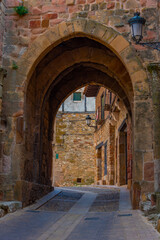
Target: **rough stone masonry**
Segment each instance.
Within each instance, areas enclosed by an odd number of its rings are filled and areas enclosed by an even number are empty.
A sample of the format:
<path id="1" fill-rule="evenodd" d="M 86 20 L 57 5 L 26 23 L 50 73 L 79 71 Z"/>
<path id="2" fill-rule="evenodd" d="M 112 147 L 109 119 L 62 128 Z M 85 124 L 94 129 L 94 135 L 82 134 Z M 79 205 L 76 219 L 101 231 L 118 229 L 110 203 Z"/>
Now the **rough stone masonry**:
<path id="1" fill-rule="evenodd" d="M 137 9 L 146 20 L 144 32 L 144 41 L 159 41 L 159 29 L 160 5 L 158 0 L 54 0 L 26 0 L 21 3 L 17 0 L 1 0 L 0 5 L 0 64 L 0 104 L 1 108 L 0 155 L 0 200 L 21 200 L 25 206 L 51 190 L 53 177 L 52 156 L 52 143 L 54 132 L 54 122 L 57 110 L 64 99 L 75 90 L 89 83 L 95 83 L 100 84 L 116 93 L 123 101 L 132 120 L 133 157 L 132 184 L 131 190 L 133 199 L 138 199 L 141 194 L 160 190 L 160 135 L 159 74 L 159 51 L 137 45 L 132 42 L 128 21 Z M 28 13 L 20 17 L 15 11 L 15 7 L 22 5 L 28 9 Z"/>

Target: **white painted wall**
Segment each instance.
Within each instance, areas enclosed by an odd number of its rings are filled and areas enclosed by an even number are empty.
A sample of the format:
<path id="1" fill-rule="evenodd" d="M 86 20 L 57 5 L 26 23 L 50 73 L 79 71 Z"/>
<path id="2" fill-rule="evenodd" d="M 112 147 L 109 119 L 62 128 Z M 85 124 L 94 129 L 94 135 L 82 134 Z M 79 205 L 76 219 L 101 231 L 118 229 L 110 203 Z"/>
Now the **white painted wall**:
<path id="1" fill-rule="evenodd" d="M 73 101 L 73 94 L 70 95 L 64 102 L 64 112 L 85 112 L 85 95 L 83 95 L 84 88 L 82 88 L 76 91 L 77 92 L 81 92 L 81 101 Z M 87 98 L 86 96 L 86 111 L 89 112 L 94 112 L 95 110 L 95 97 L 91 97 Z M 59 109 L 59 111 L 62 111 L 62 104 Z"/>

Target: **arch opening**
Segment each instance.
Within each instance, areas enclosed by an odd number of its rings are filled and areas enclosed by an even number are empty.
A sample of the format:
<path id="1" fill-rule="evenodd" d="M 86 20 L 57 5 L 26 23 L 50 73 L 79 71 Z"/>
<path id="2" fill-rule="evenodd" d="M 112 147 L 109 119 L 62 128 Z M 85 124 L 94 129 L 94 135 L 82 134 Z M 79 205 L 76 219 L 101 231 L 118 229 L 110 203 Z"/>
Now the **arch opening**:
<path id="1" fill-rule="evenodd" d="M 132 162 L 131 153 L 132 149 L 131 138 L 131 118 L 122 100 L 110 90 L 100 85 L 91 83 L 83 88 L 79 89 L 68 97 L 62 104 L 56 116 L 55 123 L 55 135 L 53 151 L 54 157 L 54 180 L 55 186 L 72 186 L 93 184 L 98 185 L 117 185 L 119 186 L 127 184 L 129 189 L 131 187 L 132 169 L 131 170 Z M 80 94 L 82 98 L 82 90 L 84 94 L 81 102 L 74 102 L 74 95 Z M 95 102 L 94 111 L 93 113 L 90 106 L 91 101 Z M 90 118 L 91 123 L 87 126 L 86 119 Z"/>
<path id="2" fill-rule="evenodd" d="M 124 103 L 124 104 L 131 118 L 133 111 L 133 100 L 134 94 L 131 80 L 125 66 L 113 52 L 103 45 L 96 41 L 85 37 L 75 37 L 63 42 L 49 52 L 40 62 L 37 66 L 31 78 L 26 91 L 25 114 L 25 124 L 26 128 L 25 133 L 25 145 L 26 151 L 23 171 L 24 181 L 37 183 L 44 188 L 52 185 L 53 172 L 52 161 L 52 144 L 54 132 L 54 123 L 57 111 L 62 102 L 73 92 L 80 87 L 90 84 L 98 84 L 109 89 L 117 95 Z"/>

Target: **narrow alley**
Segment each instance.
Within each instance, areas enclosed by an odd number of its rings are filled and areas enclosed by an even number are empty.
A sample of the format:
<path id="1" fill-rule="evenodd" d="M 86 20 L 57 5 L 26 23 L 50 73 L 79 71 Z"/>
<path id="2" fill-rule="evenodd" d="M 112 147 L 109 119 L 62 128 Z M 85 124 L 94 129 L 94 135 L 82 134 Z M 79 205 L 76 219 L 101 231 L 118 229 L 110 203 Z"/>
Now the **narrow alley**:
<path id="1" fill-rule="evenodd" d="M 160 234 L 147 221 L 139 210 L 131 210 L 131 206 L 129 196 L 129 191 L 124 187 L 107 187 L 102 187 L 104 188 L 96 187 L 81 187 L 57 188 L 53 191 L 38 201 L 34 205 L 30 206 L 11 214 L 6 215 L 5 217 L 0 219 L 0 239 L 3 240 L 79 240 L 139 240 L 156 240 L 160 239 Z"/>

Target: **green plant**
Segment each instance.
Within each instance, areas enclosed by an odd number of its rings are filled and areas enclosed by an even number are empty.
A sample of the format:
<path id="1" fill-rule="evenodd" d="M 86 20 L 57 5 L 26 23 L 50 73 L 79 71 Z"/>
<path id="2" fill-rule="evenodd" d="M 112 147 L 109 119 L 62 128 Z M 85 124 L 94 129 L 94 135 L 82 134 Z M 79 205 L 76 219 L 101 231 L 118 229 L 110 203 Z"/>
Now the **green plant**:
<path id="1" fill-rule="evenodd" d="M 23 16 L 28 13 L 28 9 L 23 5 L 23 0 L 21 2 L 22 4 L 14 8 L 14 9 L 19 16 Z"/>
<path id="2" fill-rule="evenodd" d="M 16 70 L 17 68 L 18 70 L 18 66 L 16 62 L 14 61 L 12 61 L 12 69 Z"/>

